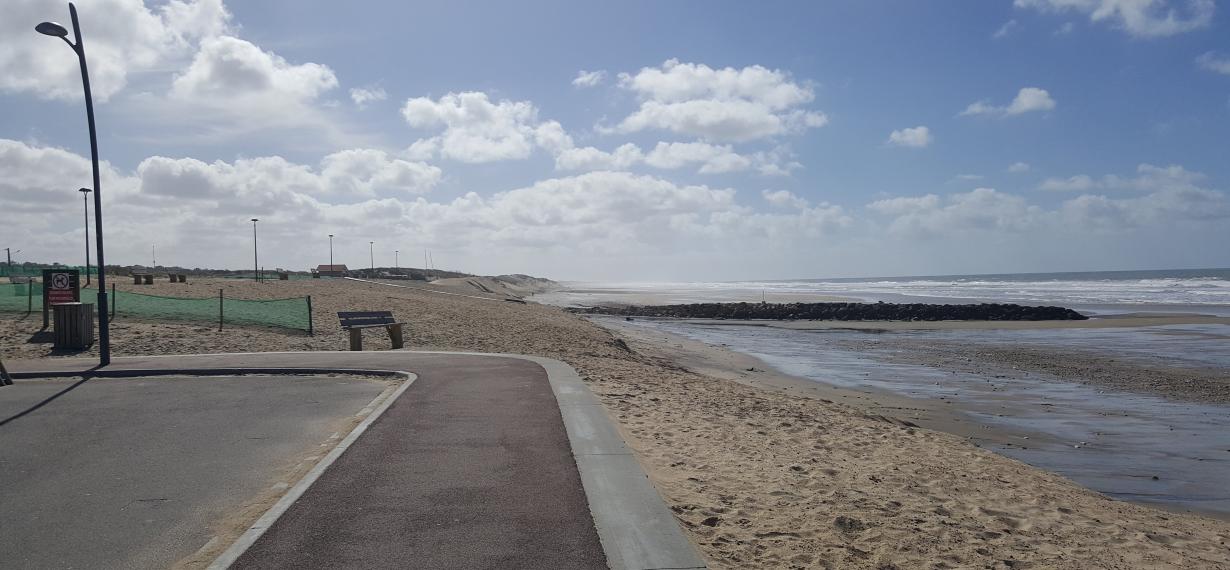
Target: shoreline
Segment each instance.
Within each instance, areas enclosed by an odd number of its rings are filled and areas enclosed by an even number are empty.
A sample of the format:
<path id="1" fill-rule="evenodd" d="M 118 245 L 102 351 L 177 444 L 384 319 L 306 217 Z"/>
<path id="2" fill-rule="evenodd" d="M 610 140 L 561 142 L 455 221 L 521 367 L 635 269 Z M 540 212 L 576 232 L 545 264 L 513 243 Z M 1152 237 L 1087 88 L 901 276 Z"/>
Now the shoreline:
<path id="1" fill-rule="evenodd" d="M 918 427 L 959 437 L 976 447 L 982 447 L 1008 459 L 1020 460 L 999 451 L 1010 449 L 1037 449 L 1047 446 L 1070 447 L 1070 443 L 1047 433 L 1019 427 L 1005 427 L 981 422 L 975 415 L 994 415 L 998 410 L 993 406 L 967 401 L 956 407 L 951 400 L 909 396 L 874 387 L 851 388 L 828 383 L 823 380 L 797 376 L 778 370 L 760 358 L 733 349 L 696 340 L 672 332 L 641 327 L 615 317 L 600 316 L 588 319 L 623 339 L 636 350 L 699 374 L 729 380 L 758 389 L 849 406 L 865 417 L 907 427 Z M 1230 512 L 1201 509 L 1190 505 L 1111 498 L 1116 500 L 1179 514 L 1193 514 L 1230 522 Z M 916 348 L 917 354 L 893 359 L 946 370 L 957 369 L 950 354 L 930 354 Z M 963 366 L 965 372 L 975 371 L 990 376 L 1022 371 L 1014 367 L 1010 370 L 1003 362 L 984 361 L 986 347 L 978 347 L 979 360 Z M 1042 467 L 1034 467 L 1060 476 L 1064 475 Z M 1127 393 L 1150 393 L 1156 391 L 1138 390 Z M 1116 362 L 1103 356 L 1103 361 Z M 1068 382 L 1073 378 L 1057 378 Z"/>

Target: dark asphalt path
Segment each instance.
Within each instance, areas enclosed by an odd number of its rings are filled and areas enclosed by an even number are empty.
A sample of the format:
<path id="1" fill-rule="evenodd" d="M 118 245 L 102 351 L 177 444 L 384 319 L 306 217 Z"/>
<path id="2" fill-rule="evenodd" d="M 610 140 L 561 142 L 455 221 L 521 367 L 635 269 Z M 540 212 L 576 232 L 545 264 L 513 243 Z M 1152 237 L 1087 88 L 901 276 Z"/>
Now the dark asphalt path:
<path id="1" fill-rule="evenodd" d="M 411 368 L 419 379 L 367 430 L 281 518 L 234 564 L 232 568 L 426 568 L 577 569 L 607 567 L 557 405 L 543 368 L 531 362 L 515 359 L 448 355 L 444 356 L 415 356 Z"/>
<path id="2" fill-rule="evenodd" d="M 298 478 L 290 468 L 316 454 L 335 432 L 346 433 L 356 420 L 354 416 L 389 386 L 384 382 L 352 377 L 251 377 L 91 379 L 41 407 L 0 426 L 0 568 L 81 568 L 98 569 L 167 568 L 206 545 L 219 529 L 216 525 L 277 485 L 293 484 Z M 11 418 L 75 384 L 73 380 L 37 380 L 0 388 L 0 421 Z"/>

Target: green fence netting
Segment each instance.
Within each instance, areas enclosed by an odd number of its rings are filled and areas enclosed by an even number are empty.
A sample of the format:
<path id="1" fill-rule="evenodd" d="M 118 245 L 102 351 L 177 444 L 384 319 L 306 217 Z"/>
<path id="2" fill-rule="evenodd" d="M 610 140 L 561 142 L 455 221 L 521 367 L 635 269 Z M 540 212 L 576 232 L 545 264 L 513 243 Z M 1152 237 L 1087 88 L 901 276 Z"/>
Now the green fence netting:
<path id="1" fill-rule="evenodd" d="M 11 268 L 7 263 L 0 262 L 0 277 L 41 277 L 43 269 L 74 269 L 78 270 L 83 278 L 87 275 L 87 268 L 84 266 L 70 266 L 62 265 L 58 266 L 26 265 L 22 265 L 14 264 Z M 88 270 L 88 274 L 94 276 L 98 275 L 98 268 L 95 266 L 90 266 Z"/>
<path id="2" fill-rule="evenodd" d="M 42 294 L 39 284 L 15 283 L 0 284 L 0 311 L 9 312 L 25 312 L 29 310 L 41 310 L 42 305 L 41 298 Z"/>
<path id="3" fill-rule="evenodd" d="M 111 314 L 118 319 L 129 317 L 158 320 L 197 322 L 215 324 L 236 324 L 281 327 L 311 332 L 310 297 L 304 297 L 270 300 L 247 300 L 213 297 L 201 299 L 156 296 L 116 290 L 111 296 Z M 0 311 L 11 312 L 42 311 L 42 289 L 40 283 L 24 284 L 0 284 Z M 82 293 L 84 302 L 94 302 L 95 289 L 83 289 Z"/>

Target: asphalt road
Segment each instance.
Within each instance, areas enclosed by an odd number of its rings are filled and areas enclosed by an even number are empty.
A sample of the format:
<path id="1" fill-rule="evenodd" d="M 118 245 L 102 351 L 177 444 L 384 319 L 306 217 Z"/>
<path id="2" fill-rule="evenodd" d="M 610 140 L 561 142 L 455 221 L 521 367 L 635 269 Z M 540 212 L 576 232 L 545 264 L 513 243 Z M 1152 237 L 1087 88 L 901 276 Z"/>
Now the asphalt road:
<path id="1" fill-rule="evenodd" d="M 317 454 L 333 433 L 347 433 L 355 415 L 387 387 L 384 382 L 352 377 L 230 377 L 192 378 L 162 377 L 150 379 L 91 379 L 42 407 L 17 418 L 17 414 L 75 383 L 67 380 L 22 381 L 0 389 L 0 539 L 0 568 L 165 568 L 197 551 L 217 533 L 217 524 L 241 511 L 245 504 L 279 484 L 302 459 Z"/>
<path id="2" fill-rule="evenodd" d="M 234 564 L 231 568 L 422 568 L 579 569 L 607 567 L 556 401 L 543 368 L 532 362 L 505 358 L 415 355 L 413 369 L 419 379 L 361 436 L 287 512 Z"/>

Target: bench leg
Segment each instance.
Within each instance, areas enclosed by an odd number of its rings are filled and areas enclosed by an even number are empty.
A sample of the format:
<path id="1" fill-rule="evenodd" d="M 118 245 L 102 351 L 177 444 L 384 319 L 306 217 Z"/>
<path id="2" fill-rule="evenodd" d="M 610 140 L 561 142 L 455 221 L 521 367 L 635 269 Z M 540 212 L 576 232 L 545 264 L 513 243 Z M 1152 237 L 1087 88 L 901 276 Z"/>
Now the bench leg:
<path id="1" fill-rule="evenodd" d="M 354 328 L 349 329 L 350 351 L 362 351 L 362 329 Z"/>
<path id="2" fill-rule="evenodd" d="M 393 349 L 400 349 L 404 347 L 403 333 L 401 324 L 389 325 L 388 329 Z"/>

